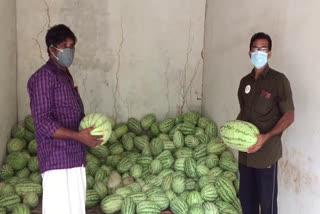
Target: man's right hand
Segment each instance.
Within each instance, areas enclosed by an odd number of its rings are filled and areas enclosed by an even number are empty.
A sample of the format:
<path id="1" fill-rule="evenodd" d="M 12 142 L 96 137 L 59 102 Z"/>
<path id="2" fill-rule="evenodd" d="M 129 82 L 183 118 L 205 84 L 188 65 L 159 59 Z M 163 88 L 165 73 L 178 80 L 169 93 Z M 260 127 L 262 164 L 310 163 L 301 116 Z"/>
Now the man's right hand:
<path id="1" fill-rule="evenodd" d="M 102 135 L 94 136 L 89 133 L 96 127 L 89 127 L 91 128 L 84 129 L 78 132 L 77 136 L 77 140 L 83 143 L 88 146 L 93 148 L 94 147 L 100 146 L 103 141 L 101 140 L 99 140 L 103 138 L 103 136 Z"/>

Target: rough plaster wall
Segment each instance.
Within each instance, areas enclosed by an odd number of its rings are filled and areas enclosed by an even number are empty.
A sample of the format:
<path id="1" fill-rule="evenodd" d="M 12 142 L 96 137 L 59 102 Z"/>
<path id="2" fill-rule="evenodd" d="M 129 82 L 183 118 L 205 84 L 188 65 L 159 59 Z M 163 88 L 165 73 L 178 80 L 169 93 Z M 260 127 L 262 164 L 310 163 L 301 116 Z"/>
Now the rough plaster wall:
<path id="1" fill-rule="evenodd" d="M 235 119 L 240 110 L 237 98 L 237 91 L 240 79 L 252 69 L 248 56 L 248 47 L 250 38 L 256 31 L 264 31 L 269 33 L 273 40 L 273 55 L 269 65 L 286 74 L 291 83 L 296 111 L 295 123 L 284 133 L 283 140 L 284 148 L 283 157 L 279 164 L 279 214 L 319 213 L 320 207 L 320 172 L 319 168 L 320 158 L 319 153 L 320 149 L 319 120 L 320 96 L 319 81 L 320 77 L 319 46 L 320 31 L 318 26 L 320 2 L 316 0 L 306 1 L 251 1 L 247 0 L 241 1 L 223 1 L 211 0 L 207 2 L 205 34 L 204 87 L 203 104 L 202 111 L 217 121 L 220 126 L 225 120 Z"/>
<path id="2" fill-rule="evenodd" d="M 173 116 L 182 110 L 201 110 L 201 88 L 203 64 L 200 54 L 203 46 L 205 0 L 196 1 L 188 0 L 169 1 L 143 0 L 134 1 L 126 0 L 118 1 L 112 0 L 100 1 L 70 0 L 66 1 L 60 0 L 35 0 L 29 1 L 17 0 L 18 51 L 18 95 L 19 117 L 20 121 L 29 111 L 29 100 L 26 89 L 27 81 L 31 74 L 47 60 L 47 56 L 44 38 L 48 27 L 60 23 L 64 23 L 72 29 L 78 38 L 74 63 L 70 69 L 79 87 L 80 93 L 83 99 L 86 112 L 100 112 L 117 117 L 119 121 L 127 120 L 128 116 L 134 116 L 138 118 L 149 112 L 155 112 L 159 119 L 169 116 Z"/>
<path id="3" fill-rule="evenodd" d="M 17 122 L 17 118 L 16 83 L 16 19 L 15 14 L 16 6 L 15 1 L 9 0 L 0 0 L 0 23 L 1 29 L 0 50 L 0 83 L 1 87 L 0 94 L 0 119 L 1 123 L 0 130 L 0 163 L 2 162 L 6 151 L 6 144 L 10 136 L 10 131 L 13 125 Z"/>

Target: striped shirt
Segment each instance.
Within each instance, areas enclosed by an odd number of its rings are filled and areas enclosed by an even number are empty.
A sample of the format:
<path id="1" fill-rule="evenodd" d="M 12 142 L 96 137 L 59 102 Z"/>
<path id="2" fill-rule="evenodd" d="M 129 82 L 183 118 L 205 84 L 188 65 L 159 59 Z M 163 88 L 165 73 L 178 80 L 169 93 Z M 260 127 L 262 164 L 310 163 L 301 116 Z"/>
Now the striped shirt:
<path id="1" fill-rule="evenodd" d="M 78 167 L 85 163 L 85 145 L 77 141 L 66 139 L 56 139 L 52 138 L 52 133 L 53 135 L 60 126 L 72 130 L 77 131 L 81 120 L 84 116 L 84 110 L 82 101 L 74 85 L 72 77 L 69 72 L 65 72 L 59 69 L 52 59 L 49 59 L 47 63 L 43 66 L 31 76 L 28 82 L 28 91 L 30 98 L 30 103 L 31 111 L 34 122 L 38 153 L 39 166 L 41 173 L 49 170 L 58 169 L 64 169 Z"/>

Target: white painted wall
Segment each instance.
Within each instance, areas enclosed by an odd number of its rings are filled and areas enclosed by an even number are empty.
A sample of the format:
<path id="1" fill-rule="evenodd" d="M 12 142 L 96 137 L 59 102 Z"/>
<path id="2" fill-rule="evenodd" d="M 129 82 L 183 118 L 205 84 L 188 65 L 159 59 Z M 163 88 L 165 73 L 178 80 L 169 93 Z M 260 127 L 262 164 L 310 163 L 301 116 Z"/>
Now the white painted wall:
<path id="1" fill-rule="evenodd" d="M 3 161 L 6 150 L 6 144 L 10 137 L 10 131 L 12 127 L 17 121 L 17 116 L 16 75 L 16 16 L 15 18 L 16 10 L 16 6 L 15 1 L 9 0 L 0 0 L 0 23 L 1 29 L 0 50 L 0 84 L 1 88 L 0 93 L 0 119 L 1 123 L 0 130 L 0 163 Z"/>
<path id="2" fill-rule="evenodd" d="M 80 93 L 83 99 L 86 112 L 100 112 L 115 116 L 120 120 L 127 120 L 128 116 L 133 116 L 140 118 L 146 113 L 155 112 L 159 119 L 169 116 L 174 116 L 182 107 L 184 111 L 190 110 L 201 110 L 201 86 L 203 66 L 200 54 L 203 47 L 204 27 L 205 1 L 179 0 L 174 1 L 166 0 L 159 1 L 141 0 L 106 1 L 96 0 L 89 1 L 81 0 L 64 1 L 36 0 L 29 1 L 17 0 L 18 58 L 18 95 L 19 119 L 23 119 L 25 115 L 29 113 L 29 100 L 26 89 L 27 81 L 31 74 L 47 60 L 46 48 L 44 38 L 48 27 L 60 23 L 64 23 L 72 29 L 78 38 L 74 63 L 71 67 L 71 71 L 79 87 Z"/>
<path id="3" fill-rule="evenodd" d="M 319 0 L 301 1 L 282 1 L 272 0 L 268 1 L 232 0 L 228 1 L 208 0 L 207 3 L 205 33 L 205 51 L 203 88 L 204 93 L 202 111 L 216 120 L 220 126 L 227 120 L 235 119 L 240 110 L 237 98 L 237 91 L 240 79 L 252 69 L 248 56 L 249 42 L 253 33 L 260 31 L 268 32 L 273 40 L 273 55 L 270 63 L 271 67 L 285 73 L 291 83 L 295 108 L 295 122 L 285 133 L 283 137 L 284 151 L 279 170 L 279 214 L 286 214 L 315 214 L 320 212 L 320 158 L 319 154 L 320 148 L 320 115 L 319 111 L 320 105 L 320 93 L 319 82 L 320 78 L 319 47 L 320 30 L 319 26 L 320 14 L 320 4 Z"/>

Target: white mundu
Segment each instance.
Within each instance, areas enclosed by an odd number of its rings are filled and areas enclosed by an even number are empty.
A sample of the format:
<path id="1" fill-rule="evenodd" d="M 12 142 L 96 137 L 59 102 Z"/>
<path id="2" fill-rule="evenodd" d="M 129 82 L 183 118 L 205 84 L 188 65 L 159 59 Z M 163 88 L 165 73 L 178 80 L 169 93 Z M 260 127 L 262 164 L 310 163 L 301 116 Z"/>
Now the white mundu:
<path id="1" fill-rule="evenodd" d="M 42 212 L 44 214 L 85 214 L 86 188 L 86 179 L 85 166 L 68 169 L 63 169 L 51 170 L 47 171 L 42 174 L 43 182 L 42 180 L 43 189 Z"/>

